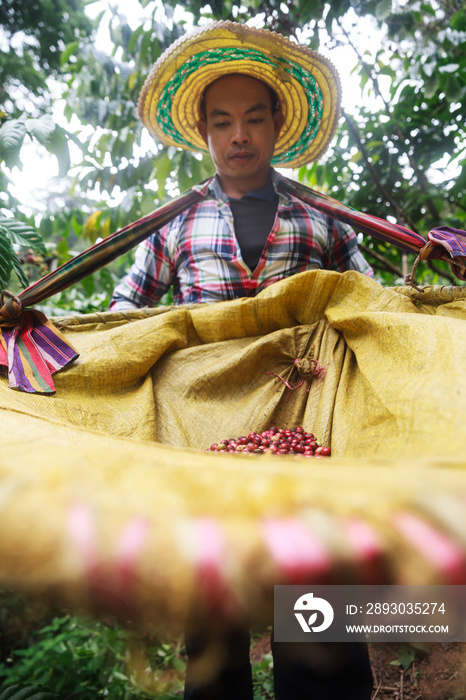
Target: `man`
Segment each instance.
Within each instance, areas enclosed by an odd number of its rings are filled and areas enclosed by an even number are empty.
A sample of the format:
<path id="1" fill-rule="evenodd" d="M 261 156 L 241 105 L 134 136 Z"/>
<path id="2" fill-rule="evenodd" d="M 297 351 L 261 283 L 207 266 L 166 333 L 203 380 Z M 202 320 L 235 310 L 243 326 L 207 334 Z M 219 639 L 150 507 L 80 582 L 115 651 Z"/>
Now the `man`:
<path id="1" fill-rule="evenodd" d="M 195 188 L 201 195 L 200 200 L 142 243 L 136 253 L 136 260 L 128 275 L 115 290 L 111 308 L 121 310 L 154 305 L 172 285 L 175 303 L 215 301 L 255 295 L 273 282 L 309 269 L 357 270 L 372 277 L 372 271 L 358 250 L 354 231 L 293 195 L 272 164 L 296 167 L 322 154 L 332 137 L 338 116 L 340 89 L 335 71 L 326 59 L 275 34 L 228 22 L 217 22 L 201 28 L 175 42 L 156 63 L 143 88 L 139 102 L 139 115 L 144 124 L 165 143 L 210 152 L 217 175 Z M 372 681 L 367 649 L 363 645 L 273 644 L 276 700 L 370 700 Z M 187 635 L 188 666 L 186 696 L 192 700 L 253 700 L 249 656 L 249 637 L 246 629 L 221 629 L 193 628 Z M 202 680 L 194 670 L 209 649 L 223 657 L 213 674 Z"/>
<path id="2" fill-rule="evenodd" d="M 286 191 L 286 181 L 270 166 L 275 162 L 290 168 L 318 157 L 326 147 L 334 131 L 339 109 L 339 82 L 333 68 L 323 57 L 266 31 L 253 30 L 228 22 L 217 22 L 183 37 L 159 59 L 144 86 L 139 103 L 139 113 L 144 125 L 166 142 L 209 152 L 218 173 L 213 179 L 195 188 L 202 194 L 202 200 L 143 242 L 137 250 L 135 264 L 115 292 L 110 308 L 119 310 L 155 305 L 172 285 L 175 303 L 214 301 L 254 295 L 275 281 L 309 269 L 356 270 L 372 277 L 372 271 L 358 250 L 356 237 L 351 228 L 322 213 Z M 283 43 L 289 44 L 298 57 L 289 65 L 293 70 L 289 85 L 273 66 L 268 73 L 256 59 L 257 48 L 250 49 L 251 58 L 243 58 L 248 42 L 253 47 L 262 43 L 265 35 L 270 44 L 269 55 L 279 54 Z M 226 54 L 228 40 L 234 51 L 239 43 L 242 53 L 238 61 Z M 218 50 L 217 39 L 223 51 L 215 63 L 204 55 Z M 320 84 L 313 78 L 310 69 L 326 78 Z M 297 74 L 298 60 L 304 61 L 302 69 Z M 188 63 L 198 58 L 196 70 Z"/>

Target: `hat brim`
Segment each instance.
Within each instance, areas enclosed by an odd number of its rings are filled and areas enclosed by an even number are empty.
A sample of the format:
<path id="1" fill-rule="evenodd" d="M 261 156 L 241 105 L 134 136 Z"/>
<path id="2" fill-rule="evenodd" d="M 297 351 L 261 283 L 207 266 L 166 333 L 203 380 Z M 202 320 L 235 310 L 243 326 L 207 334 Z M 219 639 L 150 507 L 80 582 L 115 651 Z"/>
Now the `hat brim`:
<path id="1" fill-rule="evenodd" d="M 138 105 L 139 117 L 148 130 L 165 144 L 182 147 L 193 151 L 209 153 L 196 125 L 200 118 L 200 100 L 207 86 L 220 77 L 234 73 L 239 73 L 261 80 L 277 92 L 284 118 L 284 123 L 276 142 L 272 165 L 292 168 L 301 166 L 320 157 L 327 148 L 335 130 L 340 110 L 341 90 L 339 77 L 333 65 L 325 57 L 274 32 L 249 27 L 233 22 L 221 21 L 202 26 L 179 39 L 165 51 L 154 65 L 142 89 Z"/>

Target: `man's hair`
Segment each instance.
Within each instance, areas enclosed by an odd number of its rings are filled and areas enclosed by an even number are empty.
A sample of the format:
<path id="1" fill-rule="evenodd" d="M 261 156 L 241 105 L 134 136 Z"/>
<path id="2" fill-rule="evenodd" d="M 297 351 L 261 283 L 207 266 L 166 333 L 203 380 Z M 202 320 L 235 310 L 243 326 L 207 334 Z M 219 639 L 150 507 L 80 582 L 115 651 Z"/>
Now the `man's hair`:
<path id="1" fill-rule="evenodd" d="M 267 83 L 259 79 L 254 78 L 263 84 L 267 89 L 269 93 L 271 105 L 271 109 L 272 115 L 279 111 L 280 107 L 280 102 L 277 94 L 274 89 L 270 87 Z M 209 88 L 216 82 L 226 76 L 222 76 L 211 82 L 204 90 L 201 97 L 200 102 L 200 112 L 201 116 L 204 120 L 207 118 L 206 111 L 206 94 Z M 231 75 L 246 75 L 240 73 L 230 74 Z M 248 77 L 253 77 L 251 76 L 245 76 Z"/>

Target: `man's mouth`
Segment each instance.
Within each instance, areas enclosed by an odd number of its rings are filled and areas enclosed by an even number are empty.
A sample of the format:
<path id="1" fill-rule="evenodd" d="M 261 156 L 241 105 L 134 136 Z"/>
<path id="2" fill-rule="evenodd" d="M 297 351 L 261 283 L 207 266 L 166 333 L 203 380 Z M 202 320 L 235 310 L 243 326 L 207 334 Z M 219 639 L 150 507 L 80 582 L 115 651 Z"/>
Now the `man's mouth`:
<path id="1" fill-rule="evenodd" d="M 229 159 L 235 162 L 248 162 L 254 157 L 254 153 L 249 151 L 241 150 L 243 151 L 236 151 L 229 155 Z"/>

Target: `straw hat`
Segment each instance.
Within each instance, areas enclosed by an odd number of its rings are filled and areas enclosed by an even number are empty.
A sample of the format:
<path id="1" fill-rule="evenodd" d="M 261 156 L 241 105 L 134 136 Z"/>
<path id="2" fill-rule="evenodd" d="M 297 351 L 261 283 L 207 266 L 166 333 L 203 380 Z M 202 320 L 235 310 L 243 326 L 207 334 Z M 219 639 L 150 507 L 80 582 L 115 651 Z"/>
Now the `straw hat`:
<path id="1" fill-rule="evenodd" d="M 277 93 L 284 116 L 284 124 L 276 143 L 272 165 L 292 168 L 300 166 L 318 158 L 326 149 L 334 133 L 339 114 L 341 90 L 338 74 L 332 64 L 323 56 L 276 33 L 227 21 L 217 21 L 198 28 L 175 41 L 160 57 L 154 65 L 142 89 L 138 104 L 138 114 L 143 124 L 163 143 L 199 152 L 208 153 L 205 143 L 198 132 L 196 125 L 200 118 L 200 101 L 206 87 L 216 79 L 234 73 L 244 74 L 260 80 L 269 85 Z"/>

